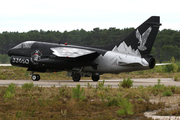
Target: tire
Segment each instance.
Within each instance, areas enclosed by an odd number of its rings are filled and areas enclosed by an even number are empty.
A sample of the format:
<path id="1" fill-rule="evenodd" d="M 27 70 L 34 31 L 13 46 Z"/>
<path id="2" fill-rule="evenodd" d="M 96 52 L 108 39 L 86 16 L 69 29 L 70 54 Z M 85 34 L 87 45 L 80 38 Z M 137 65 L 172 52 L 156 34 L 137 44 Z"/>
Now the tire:
<path id="1" fill-rule="evenodd" d="M 92 79 L 95 83 L 96 82 L 100 79 L 100 76 L 98 75 L 92 75 Z"/>
<path id="2" fill-rule="evenodd" d="M 38 74 L 33 74 L 31 77 L 32 80 L 35 81 L 39 81 L 40 79 L 40 75 Z"/>
<path id="3" fill-rule="evenodd" d="M 40 79 L 40 75 L 38 74 L 36 74 L 37 78 L 36 81 L 39 81 Z"/>
<path id="4" fill-rule="evenodd" d="M 35 81 L 37 80 L 37 75 L 35 74 L 34 73 L 31 77 L 32 80 Z"/>
<path id="5" fill-rule="evenodd" d="M 79 82 L 81 78 L 81 75 L 78 73 L 74 73 L 72 77 L 73 81 L 75 82 Z"/>

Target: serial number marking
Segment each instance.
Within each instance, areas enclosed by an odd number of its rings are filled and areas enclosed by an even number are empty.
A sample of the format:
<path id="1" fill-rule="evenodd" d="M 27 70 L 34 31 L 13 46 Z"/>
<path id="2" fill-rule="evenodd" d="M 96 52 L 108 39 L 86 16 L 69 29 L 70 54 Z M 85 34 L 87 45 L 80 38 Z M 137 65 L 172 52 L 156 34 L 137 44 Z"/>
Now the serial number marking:
<path id="1" fill-rule="evenodd" d="M 12 61 L 14 63 L 27 64 L 29 64 L 29 59 L 21 58 L 13 58 Z"/>

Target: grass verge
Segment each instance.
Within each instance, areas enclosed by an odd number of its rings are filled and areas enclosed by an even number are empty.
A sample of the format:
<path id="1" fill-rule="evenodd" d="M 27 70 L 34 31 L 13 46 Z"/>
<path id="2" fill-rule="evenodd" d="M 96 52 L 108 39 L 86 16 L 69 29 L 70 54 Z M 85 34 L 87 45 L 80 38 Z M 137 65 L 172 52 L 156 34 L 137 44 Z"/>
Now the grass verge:
<path id="1" fill-rule="evenodd" d="M 114 119 L 140 119 L 138 120 L 148 119 L 142 114 L 146 111 L 156 110 L 161 108 L 170 107 L 170 105 L 177 104 L 177 100 L 171 97 L 180 96 L 180 87 L 172 86 L 176 88 L 172 90 L 171 86 L 163 86 L 160 82 L 153 86 L 143 87 L 141 86 L 137 88 L 122 88 L 124 87 L 115 88 L 109 87 L 109 88 L 89 87 L 82 88 L 79 84 L 74 88 L 65 86 L 61 87 L 54 87 L 46 88 L 35 86 L 30 84 L 25 84 L 26 87 L 18 87 L 13 85 L 7 87 L 3 86 L 0 87 L 0 118 L 3 119 L 80 119 L 97 120 L 101 119 L 105 120 Z M 168 90 L 174 94 L 170 96 L 163 96 L 163 93 Z M 9 95 L 8 100 L 3 96 L 10 93 L 14 96 Z M 180 115 L 177 112 L 176 115 Z M 174 101 L 174 103 L 170 103 Z M 156 94 L 153 93 L 156 92 Z M 162 100 L 165 99 L 165 101 Z"/>

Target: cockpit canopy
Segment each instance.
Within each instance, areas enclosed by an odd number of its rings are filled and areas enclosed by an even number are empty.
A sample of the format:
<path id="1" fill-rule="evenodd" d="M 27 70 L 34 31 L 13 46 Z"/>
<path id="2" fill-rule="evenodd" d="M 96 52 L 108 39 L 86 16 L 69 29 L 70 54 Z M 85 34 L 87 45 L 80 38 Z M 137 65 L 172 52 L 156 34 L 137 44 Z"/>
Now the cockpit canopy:
<path id="1" fill-rule="evenodd" d="M 23 42 L 14 47 L 13 49 L 30 49 L 35 41 L 25 41 L 27 42 Z"/>

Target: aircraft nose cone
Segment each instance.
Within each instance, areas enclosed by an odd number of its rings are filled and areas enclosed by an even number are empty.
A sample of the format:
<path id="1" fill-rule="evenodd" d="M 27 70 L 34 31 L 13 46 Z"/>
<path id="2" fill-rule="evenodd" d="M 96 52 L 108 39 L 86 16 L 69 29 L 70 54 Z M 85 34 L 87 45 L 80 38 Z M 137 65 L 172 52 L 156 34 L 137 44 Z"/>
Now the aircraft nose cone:
<path id="1" fill-rule="evenodd" d="M 12 50 L 10 48 L 7 52 L 7 53 L 10 57 L 12 54 Z"/>

